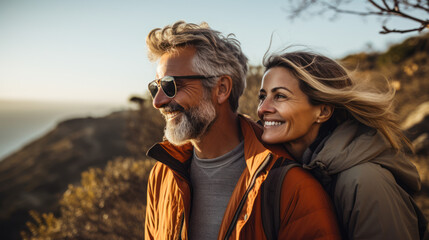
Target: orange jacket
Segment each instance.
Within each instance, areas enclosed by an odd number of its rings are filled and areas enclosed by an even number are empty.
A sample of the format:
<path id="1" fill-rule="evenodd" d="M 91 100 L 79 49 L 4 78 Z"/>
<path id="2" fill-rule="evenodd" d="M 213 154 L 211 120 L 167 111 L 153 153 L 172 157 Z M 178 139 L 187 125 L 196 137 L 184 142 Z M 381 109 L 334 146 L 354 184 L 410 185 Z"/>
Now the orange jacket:
<path id="1" fill-rule="evenodd" d="M 148 156 L 152 157 L 159 161 L 155 165 L 152 170 L 148 181 L 145 232 L 145 239 L 169 240 L 174 239 L 188 239 L 189 218 L 191 206 L 192 188 L 190 182 L 188 169 L 193 150 L 191 143 L 178 147 L 173 145 L 166 141 L 155 145 L 148 151 Z M 266 239 L 262 225 L 260 188 L 274 162 L 281 155 L 288 156 L 282 149 L 273 147 L 269 150 L 259 140 L 261 133 L 260 127 L 244 117 L 240 115 L 240 123 L 244 141 L 245 158 L 247 167 L 243 172 L 233 192 L 224 215 L 219 232 L 218 239 L 225 239 L 226 233 L 230 232 L 229 239 Z M 328 196 L 318 182 L 311 175 L 301 168 L 292 168 L 286 175 L 282 188 L 281 220 L 279 235 L 279 239 L 341 239 L 333 207 Z"/>

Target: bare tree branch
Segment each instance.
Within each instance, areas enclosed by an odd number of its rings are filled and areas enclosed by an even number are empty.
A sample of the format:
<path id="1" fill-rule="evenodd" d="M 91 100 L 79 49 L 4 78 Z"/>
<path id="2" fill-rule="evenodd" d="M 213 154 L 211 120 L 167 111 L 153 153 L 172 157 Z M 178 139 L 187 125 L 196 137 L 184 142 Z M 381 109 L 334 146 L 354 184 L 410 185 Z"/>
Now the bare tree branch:
<path id="1" fill-rule="evenodd" d="M 426 28 L 427 27 L 423 26 L 419 28 L 410 29 L 404 30 L 390 29 L 385 26 L 383 26 L 383 31 L 378 32 L 381 34 L 396 33 L 406 33 L 416 31 L 420 32 Z"/>
<path id="2" fill-rule="evenodd" d="M 385 8 L 386 9 L 390 10 L 390 8 L 386 1 L 384 0 L 382 0 L 383 4 L 384 4 Z"/>
<path id="3" fill-rule="evenodd" d="M 335 6 L 331 5 L 327 3 L 326 6 L 330 9 L 338 13 L 350 14 L 355 15 L 365 16 L 376 15 L 382 15 L 380 16 L 386 15 L 385 13 L 381 12 L 374 12 L 370 11 L 366 12 L 361 12 L 350 10 L 341 9 Z"/>
<path id="4" fill-rule="evenodd" d="M 403 3 L 405 6 L 417 9 L 423 10 L 429 13 L 429 5 L 428 3 L 428 7 L 425 7 L 419 3 L 420 4 L 412 4 L 407 1 L 404 1 Z"/>
<path id="5" fill-rule="evenodd" d="M 399 2 L 396 0 L 394 2 L 394 10 L 396 11 L 400 11 L 399 6 Z"/>
<path id="6" fill-rule="evenodd" d="M 373 1 L 374 0 L 368 0 L 368 2 L 369 2 L 377 8 L 382 12 L 384 12 L 384 8 L 383 8 L 378 4 Z"/>
<path id="7" fill-rule="evenodd" d="M 292 8 L 290 18 L 292 19 L 297 17 L 308 9 L 317 5 L 322 8 L 319 13 L 321 14 L 326 11 L 332 11 L 336 13 L 364 16 L 378 16 L 385 17 L 394 16 L 410 20 L 419 23 L 420 27 L 401 30 L 391 29 L 383 25 L 383 29 L 380 33 L 384 34 L 389 33 L 404 33 L 416 31 L 422 31 L 429 27 L 429 19 L 410 14 L 405 10 L 417 10 L 429 13 L 429 1 L 415 0 L 417 1 L 401 0 L 382 0 L 377 3 L 375 0 L 366 0 L 375 10 L 362 11 L 354 10 L 350 10 L 339 7 L 341 3 L 349 4 L 351 1 L 343 0 L 337 0 L 334 5 L 323 0 L 298 0 L 299 2 L 298 7 Z M 288 0 L 291 2 L 294 0 Z"/>

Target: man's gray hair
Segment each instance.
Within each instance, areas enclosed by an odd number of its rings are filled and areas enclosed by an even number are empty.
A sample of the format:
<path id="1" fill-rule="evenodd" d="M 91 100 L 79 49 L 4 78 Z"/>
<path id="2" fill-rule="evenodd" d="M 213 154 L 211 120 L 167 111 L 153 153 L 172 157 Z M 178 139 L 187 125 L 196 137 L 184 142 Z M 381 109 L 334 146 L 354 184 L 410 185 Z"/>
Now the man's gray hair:
<path id="1" fill-rule="evenodd" d="M 232 90 L 229 101 L 232 111 L 236 112 L 238 107 L 239 98 L 243 93 L 246 86 L 247 63 L 248 59 L 242 52 L 239 41 L 235 39 L 233 34 L 230 34 L 225 37 L 219 32 L 210 28 L 207 23 L 201 23 L 200 25 L 178 21 L 172 25 L 168 25 L 162 29 L 158 28 L 152 30 L 146 38 L 146 43 L 148 47 L 148 56 L 151 61 L 157 61 L 163 54 L 175 52 L 179 48 L 191 46 L 196 48 L 196 54 L 193 60 L 193 71 L 206 76 L 216 76 L 227 75 L 231 77 L 233 82 Z M 210 78 L 203 82 L 203 86 L 207 89 L 211 89 L 216 85 L 218 78 Z"/>

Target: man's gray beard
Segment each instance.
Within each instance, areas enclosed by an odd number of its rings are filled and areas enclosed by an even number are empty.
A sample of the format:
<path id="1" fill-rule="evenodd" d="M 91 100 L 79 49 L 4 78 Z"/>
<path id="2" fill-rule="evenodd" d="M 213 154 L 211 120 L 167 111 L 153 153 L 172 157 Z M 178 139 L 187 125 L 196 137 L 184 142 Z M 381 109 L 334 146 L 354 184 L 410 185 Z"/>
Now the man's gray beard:
<path id="1" fill-rule="evenodd" d="M 165 130 L 165 136 L 169 142 L 175 145 L 182 145 L 192 140 L 198 140 L 209 128 L 214 121 L 216 117 L 216 112 L 214 107 L 210 100 L 205 99 L 197 106 L 191 108 L 180 113 L 181 115 L 178 120 L 174 119 L 167 122 Z"/>

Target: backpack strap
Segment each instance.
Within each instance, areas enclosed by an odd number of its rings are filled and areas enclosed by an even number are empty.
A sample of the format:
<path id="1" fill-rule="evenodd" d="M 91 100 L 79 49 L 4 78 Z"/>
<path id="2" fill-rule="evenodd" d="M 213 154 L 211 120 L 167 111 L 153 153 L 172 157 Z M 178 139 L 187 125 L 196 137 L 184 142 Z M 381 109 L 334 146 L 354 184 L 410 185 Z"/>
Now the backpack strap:
<path id="1" fill-rule="evenodd" d="M 265 234 L 268 240 L 273 240 L 278 238 L 278 234 L 280 226 L 280 206 L 282 187 L 283 181 L 285 176 L 289 170 L 293 167 L 302 166 L 295 161 L 288 159 L 279 158 L 271 169 L 266 179 L 263 183 L 261 187 L 261 212 L 262 222 Z"/>

